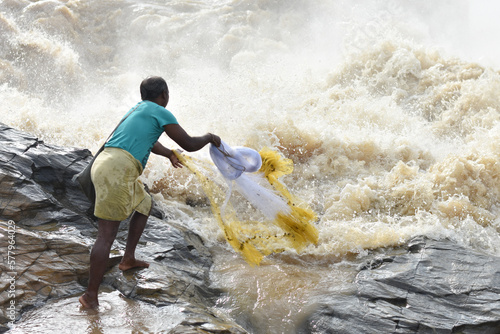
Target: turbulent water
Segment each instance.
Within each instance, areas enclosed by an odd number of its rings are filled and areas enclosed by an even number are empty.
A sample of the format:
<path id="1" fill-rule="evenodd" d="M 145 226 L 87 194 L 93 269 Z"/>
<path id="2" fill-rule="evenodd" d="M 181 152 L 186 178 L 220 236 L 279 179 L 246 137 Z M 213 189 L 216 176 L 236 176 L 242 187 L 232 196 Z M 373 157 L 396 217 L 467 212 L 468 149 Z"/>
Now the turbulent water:
<path id="1" fill-rule="evenodd" d="M 290 1 L 260 0 L 150 1 L 4 0 L 0 2 L 0 121 L 34 134 L 48 143 L 88 148 L 95 152 L 126 111 L 139 100 L 139 82 L 148 75 L 161 75 L 168 81 L 171 96 L 168 108 L 191 135 L 214 132 L 231 145 L 244 145 L 258 150 L 268 146 L 294 161 L 294 172 L 281 180 L 295 195 L 308 203 L 318 216 L 319 243 L 299 254 L 289 251 L 265 259 L 262 266 L 251 268 L 228 246 L 209 208 L 195 203 L 206 203 L 201 187 L 186 168 L 176 171 L 164 160 L 152 156 L 142 179 L 155 193 L 154 198 L 173 220 L 195 230 L 213 249 L 216 261 L 211 275 L 215 286 L 229 290 L 226 298 L 218 303 L 219 312 L 227 313 L 253 333 L 290 333 L 317 295 L 330 291 L 349 291 L 356 266 L 368 253 L 403 244 L 415 234 L 451 238 L 472 248 L 500 256 L 499 218 L 500 178 L 500 80 L 498 51 L 486 42 L 495 36 L 478 16 L 499 10 L 479 7 L 486 2 L 440 1 Z M 141 309 L 137 322 L 146 321 L 145 312 L 160 318 L 165 310 Z M 191 155 L 208 160 L 208 148 Z M 175 149 L 176 145 L 164 135 L 160 142 Z M 111 304 L 123 304 L 119 297 L 109 293 Z M 109 326 L 117 330 L 130 328 L 126 322 Z"/>

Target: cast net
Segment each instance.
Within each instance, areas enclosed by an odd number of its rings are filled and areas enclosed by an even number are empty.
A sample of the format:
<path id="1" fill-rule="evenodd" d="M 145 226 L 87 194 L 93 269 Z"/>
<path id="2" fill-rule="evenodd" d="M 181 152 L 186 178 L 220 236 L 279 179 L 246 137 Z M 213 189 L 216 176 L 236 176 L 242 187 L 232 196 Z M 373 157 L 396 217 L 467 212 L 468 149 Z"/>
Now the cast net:
<path id="1" fill-rule="evenodd" d="M 222 183 L 220 176 L 215 175 L 213 165 L 209 162 L 187 156 L 179 152 L 175 151 L 176 156 L 187 168 L 195 174 L 211 204 L 211 209 L 227 241 L 235 251 L 240 253 L 247 262 L 252 265 L 259 265 L 263 258 L 268 255 L 286 250 L 294 249 L 298 252 L 302 251 L 307 245 L 312 244 L 316 245 L 318 241 L 318 232 L 314 224 L 317 219 L 316 215 L 309 206 L 292 195 L 285 186 L 278 179 L 282 176 L 289 174 L 293 171 L 293 160 L 283 158 L 279 153 L 265 147 L 259 153 L 262 163 L 260 169 L 254 173 L 246 173 L 244 167 L 236 178 L 224 177 Z M 238 166 L 233 165 L 237 171 Z M 228 175 L 222 171 L 222 175 Z"/>

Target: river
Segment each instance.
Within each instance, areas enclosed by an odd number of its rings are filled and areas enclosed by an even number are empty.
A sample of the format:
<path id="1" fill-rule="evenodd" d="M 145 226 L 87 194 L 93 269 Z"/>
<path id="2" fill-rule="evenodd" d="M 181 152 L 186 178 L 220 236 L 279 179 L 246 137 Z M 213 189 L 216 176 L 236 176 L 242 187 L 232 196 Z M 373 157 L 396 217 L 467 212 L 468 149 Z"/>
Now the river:
<path id="1" fill-rule="evenodd" d="M 44 1 L 4 0 L 0 2 L 0 114 L 4 123 L 35 135 L 49 144 L 88 148 L 95 153 L 120 118 L 139 100 L 139 82 L 150 74 L 165 77 L 170 91 L 169 109 L 189 134 L 217 133 L 226 143 L 258 149 L 269 146 L 294 162 L 294 172 L 281 179 L 291 192 L 312 208 L 318 216 L 319 242 L 298 253 L 291 249 L 265 258 L 261 266 L 251 267 L 225 242 L 224 236 L 208 206 L 185 204 L 206 202 L 202 188 L 187 168 L 175 170 L 161 158 L 151 156 L 142 179 L 152 191 L 155 200 L 173 221 L 196 231 L 215 253 L 215 263 L 211 271 L 214 287 L 227 289 L 227 296 L 216 305 L 253 333 L 290 333 L 318 296 L 328 291 L 349 292 L 358 265 L 367 254 L 403 244 L 415 235 L 449 238 L 474 249 L 500 256 L 499 218 L 500 178 L 500 71 L 500 47 L 494 44 L 499 5 L 491 1 L 417 1 L 264 0 L 144 1 L 122 0 L 97 1 L 57 0 Z M 77 305 L 63 300 L 47 306 L 49 311 L 29 314 L 19 325 L 19 331 L 50 332 L 50 323 L 60 323 L 66 317 L 80 318 Z M 176 310 L 156 309 L 124 300 L 114 292 L 103 292 L 109 319 L 130 309 L 136 322 L 158 321 Z M 85 328 L 85 333 L 127 331 L 131 325 L 126 321 L 100 320 L 100 329 Z M 208 148 L 189 155 L 208 161 Z M 177 147 L 165 134 L 160 141 L 169 148 Z M 29 326 L 45 321 L 45 330 Z M 50 308 L 68 310 L 54 315 Z M 68 331 L 76 325 L 68 320 Z"/>

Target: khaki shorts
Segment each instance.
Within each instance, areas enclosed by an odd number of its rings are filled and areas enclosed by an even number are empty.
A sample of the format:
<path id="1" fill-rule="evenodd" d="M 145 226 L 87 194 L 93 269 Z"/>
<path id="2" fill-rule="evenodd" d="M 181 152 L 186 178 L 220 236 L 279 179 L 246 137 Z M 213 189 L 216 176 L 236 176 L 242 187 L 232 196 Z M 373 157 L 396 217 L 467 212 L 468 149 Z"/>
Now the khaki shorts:
<path id="1" fill-rule="evenodd" d="M 106 147 L 98 156 L 95 160 L 91 172 L 91 177 L 95 187 L 96 193 L 96 200 L 94 214 L 97 218 L 114 221 L 121 221 L 130 216 L 133 211 L 149 216 L 152 205 L 152 197 L 146 192 L 142 183 L 138 178 L 142 174 L 143 168 L 139 161 L 128 152 L 120 148 Z"/>

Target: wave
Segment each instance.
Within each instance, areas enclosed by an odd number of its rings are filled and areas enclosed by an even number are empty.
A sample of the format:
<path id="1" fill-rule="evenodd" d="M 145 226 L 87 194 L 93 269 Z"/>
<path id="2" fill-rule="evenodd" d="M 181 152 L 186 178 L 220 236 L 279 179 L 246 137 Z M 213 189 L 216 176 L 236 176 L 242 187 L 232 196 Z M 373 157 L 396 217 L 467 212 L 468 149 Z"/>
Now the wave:
<path id="1" fill-rule="evenodd" d="M 451 238 L 496 254 L 500 253 L 498 209 L 500 190 L 499 149 L 500 72 L 474 62 L 451 49 L 467 34 L 460 22 L 466 13 L 468 3 L 451 1 L 438 5 L 430 3 L 361 1 L 355 7 L 338 1 L 202 1 L 182 2 L 95 1 L 85 2 L 49 1 L 30 3 L 14 0 L 0 3 L 0 89 L 2 121 L 56 144 L 87 147 L 95 152 L 123 114 L 139 99 L 138 83 L 147 75 L 163 75 L 169 83 L 171 94 L 169 108 L 185 128 L 194 135 L 212 131 L 232 145 L 243 145 L 259 150 L 266 145 L 294 161 L 294 172 L 282 181 L 301 198 L 305 199 L 319 215 L 320 244 L 305 251 L 312 256 L 342 255 L 401 244 L 418 233 Z M 221 241 L 221 234 L 205 206 L 206 200 L 198 183 L 185 171 L 171 171 L 160 158 L 152 157 L 143 178 L 173 219 L 186 224 L 208 239 Z M 442 13 L 449 15 L 444 35 L 436 36 Z M 210 221 L 210 228 L 199 227 L 199 220 Z M 167 137 L 161 140 L 169 147 L 174 145 Z M 198 153 L 200 159 L 207 158 L 206 152 Z"/>

